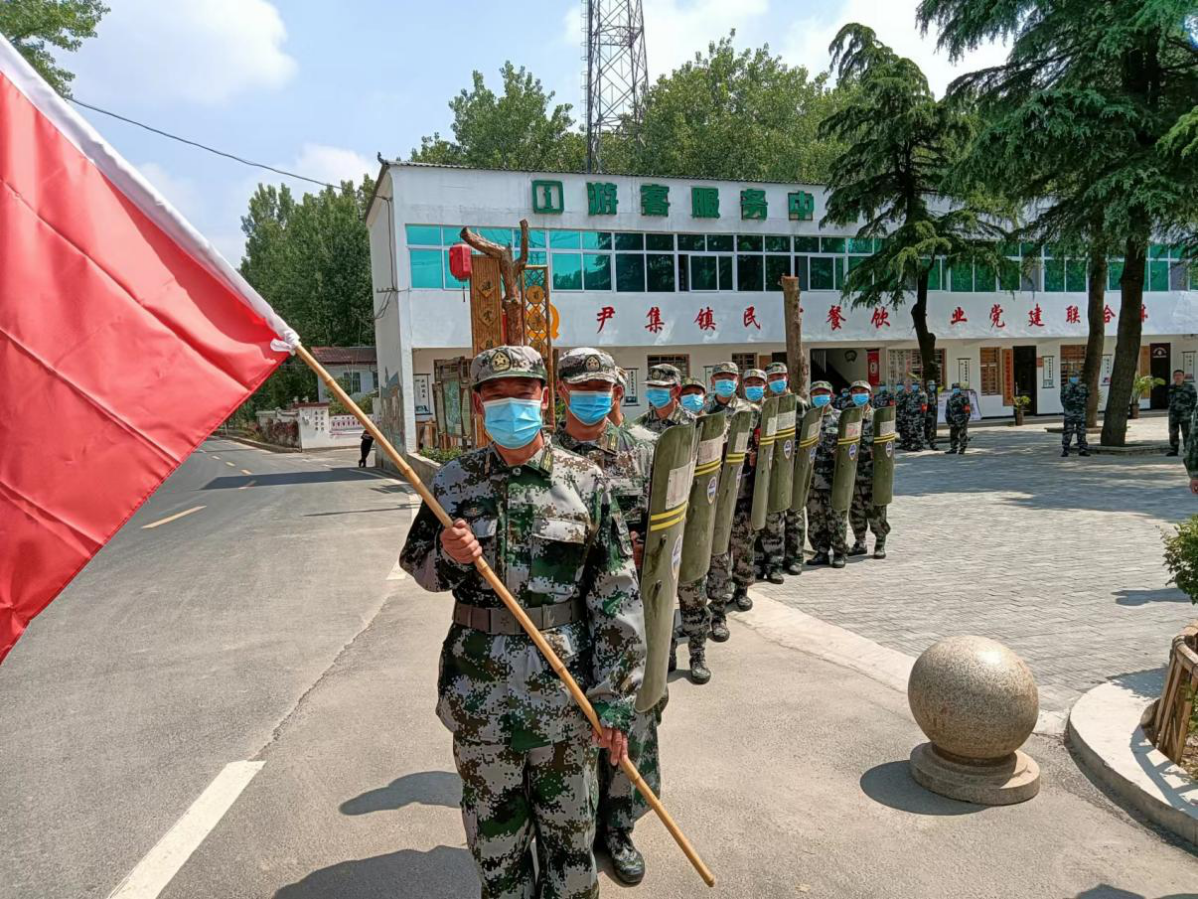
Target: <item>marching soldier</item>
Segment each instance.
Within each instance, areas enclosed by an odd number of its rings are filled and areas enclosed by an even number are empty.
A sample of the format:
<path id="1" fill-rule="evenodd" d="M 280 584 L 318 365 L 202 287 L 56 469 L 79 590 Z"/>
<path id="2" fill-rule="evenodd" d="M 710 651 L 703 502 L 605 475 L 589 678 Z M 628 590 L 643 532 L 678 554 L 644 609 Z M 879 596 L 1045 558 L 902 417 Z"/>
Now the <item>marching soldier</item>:
<path id="1" fill-rule="evenodd" d="M 903 379 L 903 388 L 897 400 L 897 424 L 901 446 L 904 450 L 917 451 L 922 449 L 923 418 L 925 407 L 922 392 L 909 375 Z"/>
<path id="2" fill-rule="evenodd" d="M 1062 441 L 1062 458 L 1068 457 L 1071 438 L 1076 434 L 1079 456 L 1089 456 L 1086 432 L 1086 407 L 1088 396 L 1088 386 L 1079 382 L 1080 378 L 1073 373 L 1061 387 L 1060 396 L 1064 414 Z"/>
<path id="3" fill-rule="evenodd" d="M 885 545 L 890 528 L 886 518 L 887 509 L 886 505 L 875 505 L 873 488 L 874 410 L 870 404 L 871 387 L 868 381 L 860 380 L 851 384 L 851 394 L 855 405 L 864 407 L 861 434 L 853 496 L 849 514 L 850 525 L 854 534 L 855 542 L 848 552 L 849 557 L 867 554 L 865 542 L 867 529 L 875 535 L 874 558 L 883 560 L 886 556 Z"/>
<path id="4" fill-rule="evenodd" d="M 1182 440 L 1187 450 L 1190 444 L 1190 421 L 1194 410 L 1198 403 L 1198 394 L 1192 381 L 1186 380 L 1184 371 L 1179 369 L 1173 372 L 1173 380 L 1168 389 L 1168 422 L 1170 449 L 1167 456 L 1178 456 Z"/>
<path id="5" fill-rule="evenodd" d="M 944 452 L 950 454 L 964 454 L 969 441 L 968 432 L 971 412 L 971 408 L 968 397 L 963 391 L 960 384 L 954 383 L 951 387 L 951 393 L 946 405 L 946 419 L 950 427 L 950 448 Z"/>
<path id="6" fill-rule="evenodd" d="M 927 384 L 927 391 L 925 397 L 926 407 L 923 416 L 923 436 L 928 448 L 934 451 L 936 446 L 938 419 L 938 387 L 935 379 L 928 379 Z"/>
<path id="7" fill-rule="evenodd" d="M 706 401 L 706 388 L 700 380 L 691 377 L 683 378 L 680 400 L 680 405 L 687 411 L 697 416 L 702 414 Z"/>
<path id="8" fill-rule="evenodd" d="M 805 510 L 798 511 L 788 510 L 783 512 L 771 513 L 761 537 L 762 548 L 766 563 L 766 577 L 771 583 L 780 584 L 784 582 L 783 571 L 792 575 L 801 575 L 803 565 L 807 526 Z M 769 390 L 775 395 L 782 396 L 790 393 L 787 366 L 781 362 L 773 362 L 765 370 Z M 797 397 L 796 420 L 801 422 L 809 407 L 803 397 Z"/>
<path id="9" fill-rule="evenodd" d="M 646 397 L 651 408 L 635 420 L 636 424 L 658 434 L 677 424 L 685 424 L 694 422 L 695 415 L 683 408 L 679 402 L 682 385 L 682 376 L 677 367 L 667 364 L 662 364 L 651 367 L 646 384 Z"/>
<path id="10" fill-rule="evenodd" d="M 844 514 L 833 511 L 831 495 L 839 435 L 840 411 L 830 406 L 832 387 L 827 381 L 817 381 L 811 385 L 810 394 L 812 406 L 825 409 L 822 420 L 820 441 L 817 448 L 807 509 L 809 537 L 815 554 L 808 563 L 812 565 L 830 565 L 835 568 L 844 568 L 848 549 L 845 535 L 846 525 Z"/>
<path id="11" fill-rule="evenodd" d="M 546 442 L 542 416 L 551 399 L 541 355 L 527 346 L 501 346 L 477 355 L 471 366 L 474 412 L 483 418 L 492 442 L 443 465 L 431 489 L 455 523 L 446 530 L 426 505 L 420 508 L 399 558 L 402 566 L 427 591 L 453 590 L 456 601 L 452 624 L 440 658 L 438 715 L 453 735 L 454 760 L 463 782 L 461 805 L 466 836 L 486 896 L 597 896 L 599 886 L 593 853 L 597 753 L 588 722 L 538 650 L 471 563 L 482 555 L 539 628 L 556 644 L 571 649 L 562 659 L 589 697 L 602 724 L 601 744 L 616 764 L 625 756 L 645 659 L 644 618 L 627 528 L 601 471 L 588 460 Z M 535 832 L 541 866 L 534 877 L 530 845 Z"/>

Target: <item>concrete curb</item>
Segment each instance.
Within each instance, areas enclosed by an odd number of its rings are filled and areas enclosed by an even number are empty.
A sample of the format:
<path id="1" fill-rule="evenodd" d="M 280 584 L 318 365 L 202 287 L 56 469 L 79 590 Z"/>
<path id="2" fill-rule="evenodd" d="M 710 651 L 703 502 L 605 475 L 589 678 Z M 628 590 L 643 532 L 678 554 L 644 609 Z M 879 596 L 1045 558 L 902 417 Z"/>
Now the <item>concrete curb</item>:
<path id="1" fill-rule="evenodd" d="M 215 437 L 229 440 L 253 447 L 279 453 L 299 453 L 303 451 L 299 448 L 285 447 L 235 435 L 218 433 L 213 435 Z"/>
<path id="2" fill-rule="evenodd" d="M 1067 739 L 1085 768 L 1120 800 L 1150 820 L 1193 844 L 1198 845 L 1198 785 L 1151 745 L 1140 726 L 1141 715 L 1160 691 L 1163 675 L 1163 671 L 1123 677 L 1091 689 L 1072 708 L 1068 720 Z"/>

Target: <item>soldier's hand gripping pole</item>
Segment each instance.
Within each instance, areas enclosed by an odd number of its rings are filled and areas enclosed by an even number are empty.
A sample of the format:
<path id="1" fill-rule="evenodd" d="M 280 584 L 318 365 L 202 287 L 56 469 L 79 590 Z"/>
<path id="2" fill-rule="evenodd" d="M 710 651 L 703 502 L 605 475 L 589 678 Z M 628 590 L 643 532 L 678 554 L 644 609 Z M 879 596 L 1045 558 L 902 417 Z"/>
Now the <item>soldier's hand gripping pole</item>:
<path id="1" fill-rule="evenodd" d="M 396 465 L 404 477 L 416 490 L 424 502 L 446 528 L 452 527 L 452 521 L 430 491 L 375 424 L 359 408 L 339 384 L 303 345 L 297 345 L 295 352 L 316 374 L 336 398 L 357 418 Z M 480 556 L 473 564 L 529 636 L 562 681 L 587 718 L 597 735 L 602 727 L 597 715 L 586 696 L 552 648 L 484 559 Z M 709 888 L 716 883 L 713 875 L 631 761 L 626 756 L 621 762 L 622 769 L 656 814 Z"/>

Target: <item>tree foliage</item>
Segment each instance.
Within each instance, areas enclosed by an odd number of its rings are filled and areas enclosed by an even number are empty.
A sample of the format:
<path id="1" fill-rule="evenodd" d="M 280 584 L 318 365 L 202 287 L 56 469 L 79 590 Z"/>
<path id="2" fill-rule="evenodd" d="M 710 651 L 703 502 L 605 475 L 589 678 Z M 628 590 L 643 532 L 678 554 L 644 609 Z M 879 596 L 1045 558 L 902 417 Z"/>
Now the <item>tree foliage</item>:
<path id="1" fill-rule="evenodd" d="M 51 48 L 70 52 L 79 49 L 84 39 L 95 37 L 95 26 L 109 10 L 98 0 L 4 0 L 0 5 L 0 31 L 55 90 L 65 96 L 69 96 L 69 85 L 75 76 L 70 71 L 58 65 Z"/>

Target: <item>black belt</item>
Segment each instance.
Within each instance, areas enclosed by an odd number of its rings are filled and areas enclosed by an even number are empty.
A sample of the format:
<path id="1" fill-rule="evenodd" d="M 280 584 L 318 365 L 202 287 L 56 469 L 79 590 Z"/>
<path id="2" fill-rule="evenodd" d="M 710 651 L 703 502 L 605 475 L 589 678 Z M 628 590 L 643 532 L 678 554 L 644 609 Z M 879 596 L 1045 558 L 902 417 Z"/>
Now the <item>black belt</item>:
<path id="1" fill-rule="evenodd" d="M 513 614 L 505 608 L 484 608 L 456 602 L 452 619 L 455 624 L 481 631 L 490 635 L 516 635 L 526 633 Z M 524 609 L 537 630 L 544 631 L 567 625 L 583 619 L 585 611 L 584 603 L 581 599 L 549 605 Z"/>

